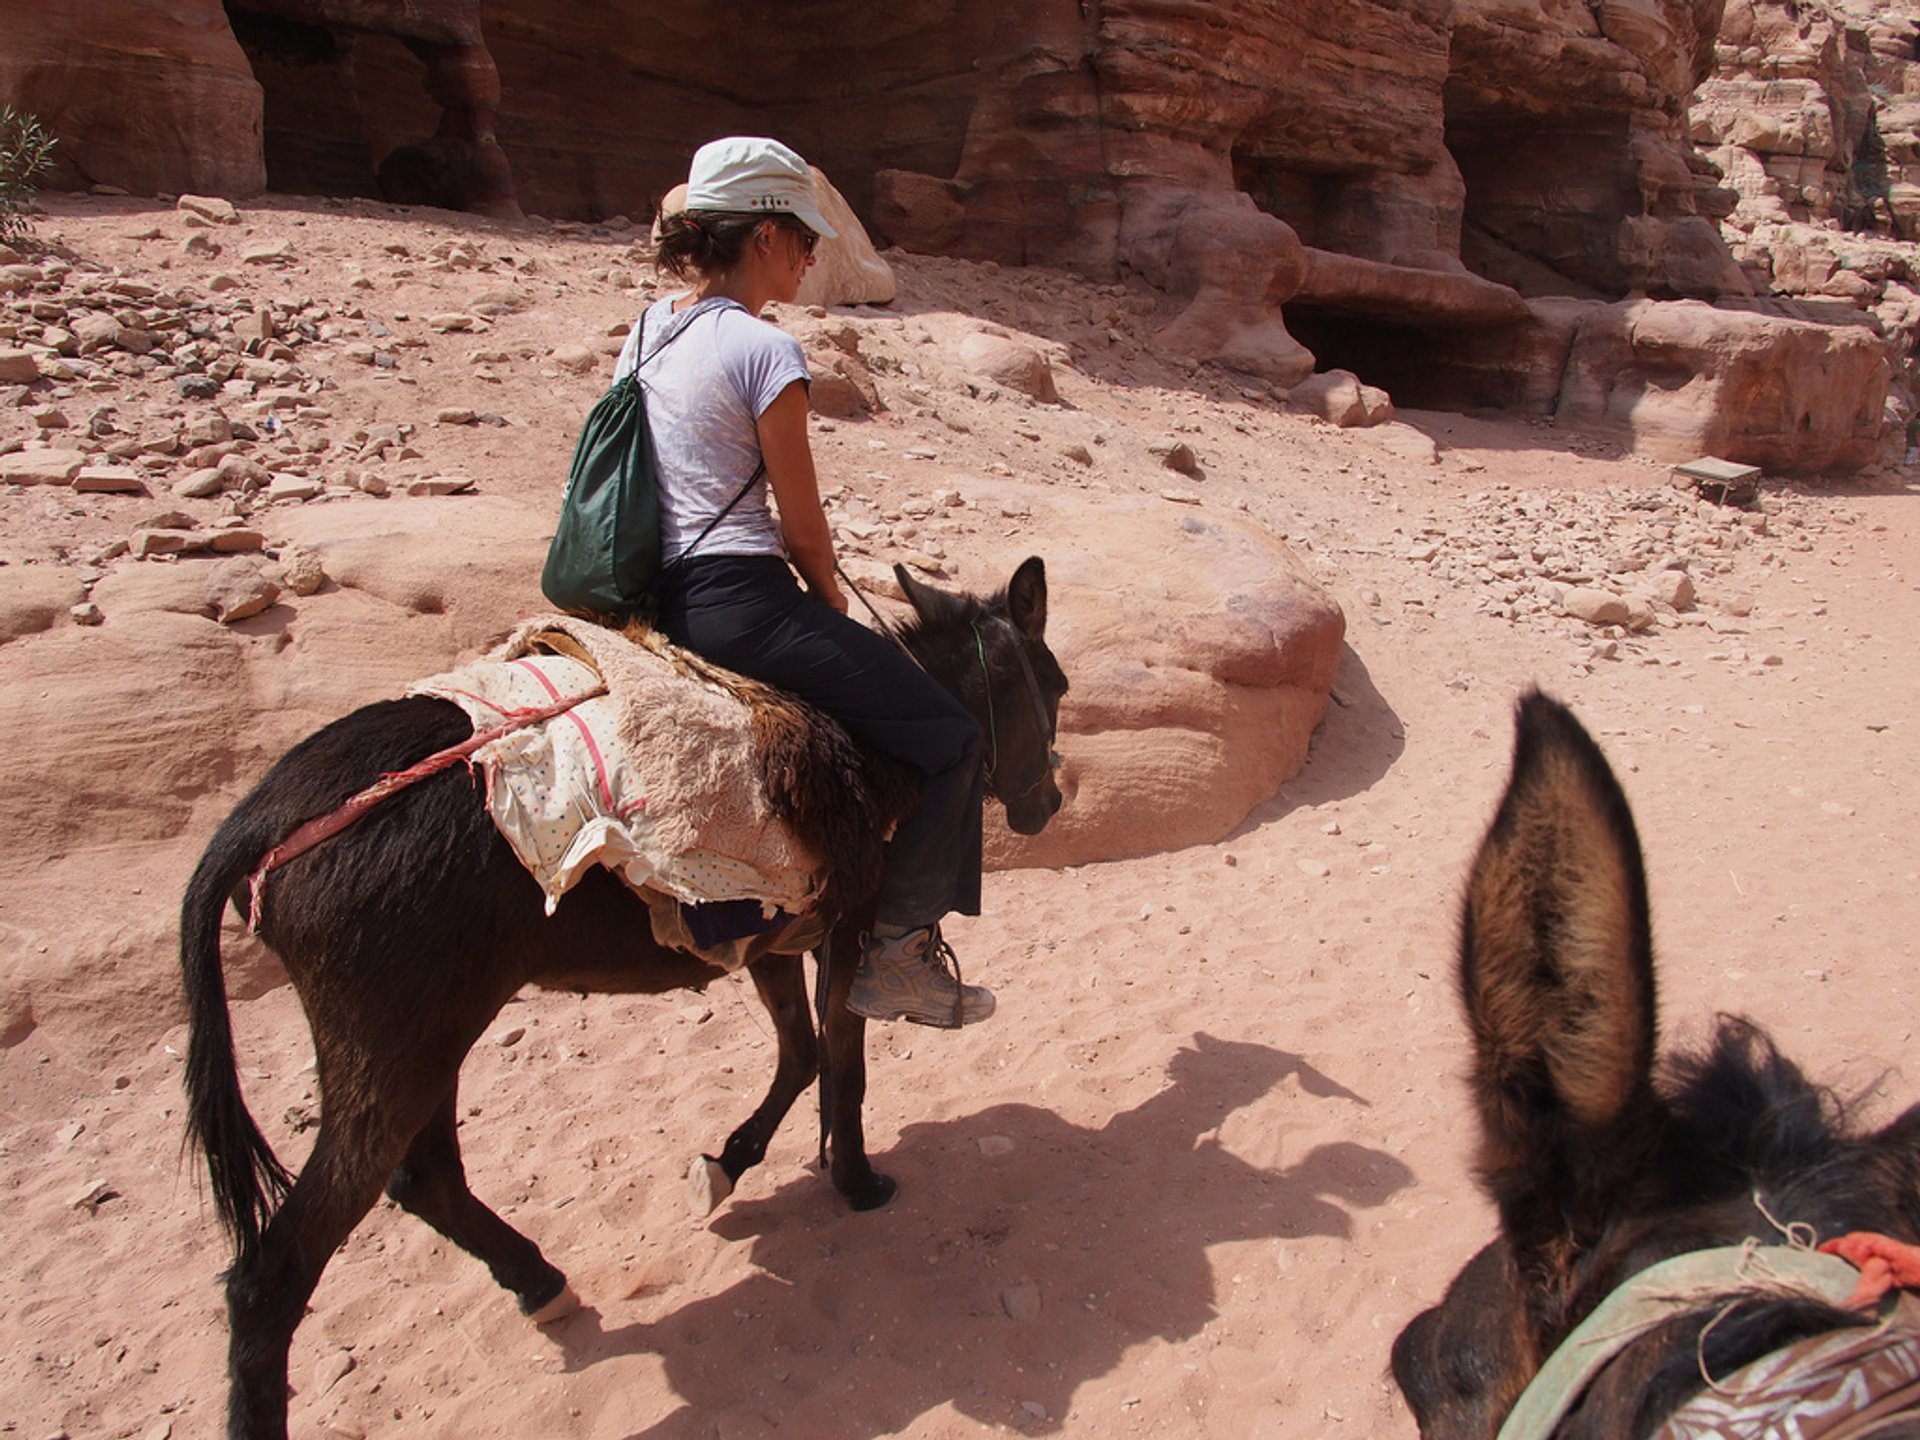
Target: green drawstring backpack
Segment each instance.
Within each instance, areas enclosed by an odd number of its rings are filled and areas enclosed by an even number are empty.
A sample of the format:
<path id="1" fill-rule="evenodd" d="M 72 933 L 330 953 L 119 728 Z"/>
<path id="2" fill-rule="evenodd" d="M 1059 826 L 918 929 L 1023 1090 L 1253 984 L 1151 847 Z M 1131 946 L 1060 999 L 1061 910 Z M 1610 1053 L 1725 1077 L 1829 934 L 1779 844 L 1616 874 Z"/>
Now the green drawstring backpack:
<path id="1" fill-rule="evenodd" d="M 638 369 L 686 332 L 698 315 L 733 302 L 711 299 L 683 314 L 667 338 L 650 354 L 645 351 L 645 313 L 641 317 L 636 370 L 615 384 L 590 410 L 576 446 L 541 581 L 543 593 L 556 608 L 623 623 L 632 618 L 650 619 L 656 611 L 663 576 L 661 518 L 654 448 Z M 674 563 L 690 554 L 764 474 L 764 463 Z"/>

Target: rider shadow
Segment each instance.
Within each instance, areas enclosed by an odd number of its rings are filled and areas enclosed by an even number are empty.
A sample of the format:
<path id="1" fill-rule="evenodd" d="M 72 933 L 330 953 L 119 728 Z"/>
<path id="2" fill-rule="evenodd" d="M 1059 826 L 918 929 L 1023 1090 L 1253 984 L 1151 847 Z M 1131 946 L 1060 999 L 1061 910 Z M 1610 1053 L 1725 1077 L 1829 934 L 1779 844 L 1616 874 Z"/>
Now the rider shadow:
<path id="1" fill-rule="evenodd" d="M 792 1182 L 764 1200 L 737 1202 L 711 1228 L 750 1245 L 756 1275 L 652 1320 L 584 1334 L 585 1314 L 562 1335 L 572 1370 L 616 1354 L 658 1353 L 682 1407 L 632 1435 L 632 1440 L 674 1440 L 769 1433 L 777 1420 L 791 1433 L 875 1436 L 896 1432 L 927 1412 L 947 1405 L 979 1423 L 1038 1433 L 1060 1429 L 1080 1384 L 1113 1371 L 1143 1341 L 1177 1342 L 1195 1335 L 1217 1315 L 1210 1246 L 1353 1233 L 1348 1206 L 1378 1207 L 1414 1178 L 1396 1157 L 1349 1142 L 1315 1145 L 1293 1163 L 1268 1170 L 1232 1154 L 1216 1138 L 1221 1125 L 1294 1075 L 1303 1096 L 1367 1103 L 1293 1055 L 1261 1045 L 1201 1036 L 1170 1060 L 1166 1088 L 1099 1127 L 1081 1127 L 1042 1107 L 1015 1103 L 905 1128 L 885 1165 L 903 1184 L 889 1209 L 822 1224 L 818 1181 Z"/>

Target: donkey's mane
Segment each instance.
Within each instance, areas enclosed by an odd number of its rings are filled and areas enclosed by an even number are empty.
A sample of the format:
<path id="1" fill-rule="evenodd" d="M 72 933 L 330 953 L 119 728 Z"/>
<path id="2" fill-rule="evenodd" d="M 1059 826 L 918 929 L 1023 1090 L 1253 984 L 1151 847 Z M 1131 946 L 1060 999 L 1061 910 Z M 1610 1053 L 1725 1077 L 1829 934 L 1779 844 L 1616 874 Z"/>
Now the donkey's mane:
<path id="1" fill-rule="evenodd" d="M 1780 1052 L 1767 1031 L 1743 1017 L 1722 1014 L 1706 1047 L 1669 1053 L 1662 1062 L 1660 1083 L 1673 1124 L 1676 1155 L 1704 1196 L 1749 1187 L 1761 1178 L 1794 1175 L 1823 1164 L 1844 1141 L 1851 1127 L 1851 1107 L 1830 1088 L 1816 1084 Z"/>
<path id="2" fill-rule="evenodd" d="M 969 592 L 956 594 L 942 593 L 938 612 L 931 615 L 916 614 L 901 623 L 897 630 L 903 646 L 917 653 L 923 647 L 929 649 L 958 642 L 968 626 L 990 614 L 1004 614 L 1007 607 L 1007 590 L 1003 587 L 984 599 Z"/>
<path id="3" fill-rule="evenodd" d="M 1863 1104 L 1809 1080 L 1758 1024 L 1723 1013 L 1704 1047 L 1670 1052 L 1661 1063 L 1660 1087 L 1668 1123 L 1659 1166 L 1673 1209 L 1649 1216 L 1615 1241 L 1630 1248 L 1656 1238 L 1642 1227 L 1650 1219 L 1665 1250 L 1676 1242 L 1701 1246 L 1740 1242 L 1740 1233 L 1710 1233 L 1716 1217 L 1734 1227 L 1751 1221 L 1756 1198 L 1779 1225 L 1796 1227 L 1796 1243 L 1828 1239 L 1853 1228 L 1886 1228 L 1895 1223 L 1887 1204 L 1920 1170 L 1920 1105 L 1879 1134 L 1862 1134 L 1857 1118 Z M 1718 1378 L 1803 1338 L 1872 1322 L 1872 1316 L 1813 1300 L 1758 1294 L 1724 1296 L 1668 1323 L 1644 1342 L 1653 1358 L 1624 1384 L 1640 1397 L 1627 1435 L 1644 1435 L 1703 1385 L 1702 1371 Z M 1890 1186 L 1889 1167 L 1908 1176 Z M 1776 1233 L 1761 1237 L 1770 1244 L 1789 1239 Z M 1911 1223 L 1919 1201 L 1907 1203 Z"/>

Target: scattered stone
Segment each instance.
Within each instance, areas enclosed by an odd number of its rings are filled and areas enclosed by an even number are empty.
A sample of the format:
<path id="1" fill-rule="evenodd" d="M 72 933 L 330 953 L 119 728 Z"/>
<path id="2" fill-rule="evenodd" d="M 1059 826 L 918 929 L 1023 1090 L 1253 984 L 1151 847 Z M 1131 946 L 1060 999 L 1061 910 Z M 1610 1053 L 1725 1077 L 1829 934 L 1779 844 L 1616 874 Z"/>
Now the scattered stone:
<path id="1" fill-rule="evenodd" d="M 321 494 L 324 489 L 324 482 L 318 478 L 288 474 L 275 474 L 266 486 L 265 497 L 269 503 L 284 501 L 305 501 Z"/>
<path id="2" fill-rule="evenodd" d="M 182 240 L 178 248 L 181 255 L 191 258 L 208 259 L 216 257 L 221 253 L 222 247 L 203 231 L 195 231 Z"/>
<path id="3" fill-rule="evenodd" d="M 964 338 L 958 349 L 959 364 L 969 373 L 988 380 L 1006 389 L 1047 404 L 1059 404 L 1060 399 L 1048 359 L 1035 348 L 1002 333 L 979 331 Z"/>
<path id="4" fill-rule="evenodd" d="M 145 559 L 165 555 L 176 555 L 198 547 L 198 538 L 191 528 L 146 527 L 134 530 L 128 541 L 129 552 L 135 559 Z"/>
<path id="5" fill-rule="evenodd" d="M 312 595 L 321 588 L 327 578 L 319 554 L 303 547 L 287 547 L 281 551 L 280 562 L 285 584 L 295 596 L 302 597 Z"/>
<path id="6" fill-rule="evenodd" d="M 462 407 L 444 407 L 436 412 L 435 423 L 445 425 L 470 425 L 476 423 L 477 417 L 473 410 Z"/>
<path id="7" fill-rule="evenodd" d="M 475 323 L 474 316 L 462 313 L 451 312 L 430 315 L 427 322 L 430 328 L 441 333 L 452 333 L 470 331 Z"/>
<path id="8" fill-rule="evenodd" d="M 232 624 L 265 611 L 277 602 L 281 588 L 264 574 L 256 560 L 242 557 L 220 562 L 208 580 L 206 592 L 214 619 L 223 624 Z"/>
<path id="9" fill-rule="evenodd" d="M 322 1396 L 355 1368 L 355 1360 L 351 1352 L 342 1349 L 321 1358 L 315 1367 L 312 1376 L 313 1393 Z"/>
<path id="10" fill-rule="evenodd" d="M 73 1193 L 68 1203 L 69 1209 L 84 1209 L 90 1212 L 96 1211 L 100 1205 L 116 1195 L 107 1181 L 95 1179 L 87 1182 Z"/>
<path id="11" fill-rule="evenodd" d="M 570 374 L 584 375 L 598 369 L 601 363 L 601 357 L 598 352 L 585 346 L 576 344 L 564 344 L 553 349 L 549 354 L 556 366 Z"/>
<path id="12" fill-rule="evenodd" d="M 1197 457 L 1189 445 L 1184 442 L 1162 442 L 1150 446 L 1150 451 L 1165 468 L 1190 476 L 1197 476 L 1200 469 Z"/>
<path id="13" fill-rule="evenodd" d="M 71 607 L 69 613 L 73 622 L 77 625 L 89 627 L 101 624 L 105 618 L 99 607 L 91 602 L 84 602 Z"/>
<path id="14" fill-rule="evenodd" d="M 1038 1285 L 1028 1280 L 1003 1288 L 1001 1299 L 1003 1309 L 1009 1318 L 1017 1322 L 1027 1322 L 1038 1318 L 1042 1308 L 1042 1296 Z"/>
<path id="15" fill-rule="evenodd" d="M 30 412 L 30 417 L 37 428 L 43 431 L 70 428 L 71 423 L 69 417 L 56 406 L 37 407 Z"/>
<path id="16" fill-rule="evenodd" d="M 264 342 L 272 340 L 276 333 L 276 322 L 271 311 L 262 307 L 251 314 L 241 317 L 234 322 L 233 333 L 243 340 Z"/>
<path id="17" fill-rule="evenodd" d="M 239 219 L 238 211 L 232 203 L 224 198 L 193 195 L 183 195 L 176 201 L 176 210 L 188 213 L 215 224 L 237 224 Z"/>
<path id="18" fill-rule="evenodd" d="M 494 1044 L 501 1048 L 510 1048 L 518 1044 L 526 1033 L 526 1026 L 513 1026 L 497 1034 L 494 1038 Z"/>
<path id="19" fill-rule="evenodd" d="M 1350 372 L 1336 369 L 1311 375 L 1290 389 L 1288 404 L 1292 410 L 1317 416 L 1343 428 L 1377 425 L 1394 418 L 1392 401 L 1385 391 L 1363 384 Z"/>
<path id="20" fill-rule="evenodd" d="M 210 465 L 202 470 L 196 470 L 173 487 L 173 493 L 183 499 L 206 499 L 227 490 L 227 477 Z"/>
<path id="21" fill-rule="evenodd" d="M 410 480 L 405 486 L 408 496 L 445 496 L 471 492 L 476 484 L 470 477 L 447 475 Z"/>
<path id="22" fill-rule="evenodd" d="M 1593 625 L 1626 625 L 1630 617 L 1629 606 L 1625 600 L 1611 592 L 1588 587 L 1572 587 L 1563 593 L 1561 602 L 1563 613 Z"/>
<path id="23" fill-rule="evenodd" d="M 1690 577 L 1685 571 L 1669 569 L 1655 572 L 1649 576 L 1651 598 L 1657 603 L 1676 611 L 1685 611 L 1693 608 L 1695 601 L 1695 589 Z"/>
<path id="24" fill-rule="evenodd" d="M 289 260 L 292 255 L 292 245 L 290 239 L 282 238 L 263 240 L 247 246 L 241 252 L 242 262 L 248 264 L 276 264 Z"/>
<path id="25" fill-rule="evenodd" d="M 77 493 L 142 494 L 149 493 L 143 476 L 136 470 L 115 466 L 90 466 L 81 468 L 70 484 Z"/>
<path id="26" fill-rule="evenodd" d="M 32 353 L 17 348 L 0 348 L 0 384 L 34 384 L 41 378 L 39 365 Z"/>
<path id="27" fill-rule="evenodd" d="M 61 449 L 21 450 L 0 457 L 0 484 L 31 485 L 69 485 L 89 457 L 81 451 Z"/>
<path id="28" fill-rule="evenodd" d="M 201 374 L 189 374 L 175 377 L 174 384 L 179 397 L 186 400 L 211 400 L 217 398 L 221 391 L 221 384 L 210 376 Z"/>
<path id="29" fill-rule="evenodd" d="M 1015 1142 L 1008 1136 L 996 1134 L 980 1138 L 977 1143 L 980 1154 L 986 1158 L 1004 1158 L 1014 1153 L 1016 1146 Z"/>
<path id="30" fill-rule="evenodd" d="M 265 546 L 265 535 L 260 531 L 242 526 L 235 526 L 204 532 L 196 532 L 196 548 L 216 553 L 236 554 L 262 551 Z"/>

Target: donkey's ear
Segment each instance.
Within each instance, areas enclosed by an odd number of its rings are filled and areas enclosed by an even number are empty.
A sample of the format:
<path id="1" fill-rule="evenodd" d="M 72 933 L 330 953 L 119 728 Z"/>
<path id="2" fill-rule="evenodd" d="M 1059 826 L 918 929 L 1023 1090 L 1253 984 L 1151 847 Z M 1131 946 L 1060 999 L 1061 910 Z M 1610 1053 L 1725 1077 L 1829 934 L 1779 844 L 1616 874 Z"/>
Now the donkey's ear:
<path id="1" fill-rule="evenodd" d="M 1036 555 L 1023 562 L 1014 573 L 1007 590 L 1009 618 L 1029 640 L 1043 642 L 1047 619 L 1047 586 L 1044 561 Z"/>
<path id="2" fill-rule="evenodd" d="M 937 627 L 942 621 L 964 616 L 965 603 L 961 598 L 927 585 L 915 579 L 905 565 L 897 563 L 893 567 L 895 576 L 907 600 L 924 626 Z"/>
<path id="3" fill-rule="evenodd" d="M 1533 691 L 1519 705 L 1512 777 L 1469 879 L 1462 924 L 1460 981 L 1475 1045 L 1474 1088 L 1482 1126 L 1481 1173 L 1512 1240 L 1524 1250 L 1552 1245 L 1552 1236 L 1589 1235 L 1605 1217 L 1596 1212 L 1647 1134 L 1656 1110 L 1651 1081 L 1655 1023 L 1655 994 L 1647 894 L 1640 847 L 1625 797 L 1596 744 L 1564 707 Z"/>

